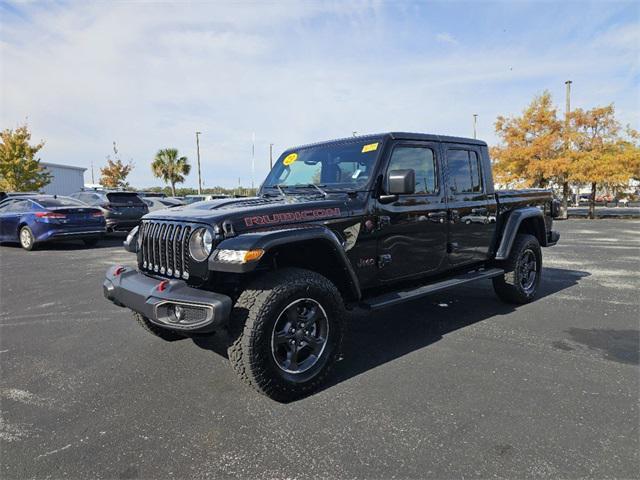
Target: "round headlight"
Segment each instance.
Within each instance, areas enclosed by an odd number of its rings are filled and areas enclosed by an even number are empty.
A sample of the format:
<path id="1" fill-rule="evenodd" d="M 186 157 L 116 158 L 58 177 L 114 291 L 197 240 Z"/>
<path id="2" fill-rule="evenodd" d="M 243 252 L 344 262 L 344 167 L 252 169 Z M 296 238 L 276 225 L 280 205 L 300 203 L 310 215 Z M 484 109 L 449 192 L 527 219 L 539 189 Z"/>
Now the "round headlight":
<path id="1" fill-rule="evenodd" d="M 189 242 L 189 250 L 192 258 L 199 262 L 205 261 L 211 253 L 213 245 L 213 238 L 209 230 L 204 228 L 196 229 L 191 236 Z"/>

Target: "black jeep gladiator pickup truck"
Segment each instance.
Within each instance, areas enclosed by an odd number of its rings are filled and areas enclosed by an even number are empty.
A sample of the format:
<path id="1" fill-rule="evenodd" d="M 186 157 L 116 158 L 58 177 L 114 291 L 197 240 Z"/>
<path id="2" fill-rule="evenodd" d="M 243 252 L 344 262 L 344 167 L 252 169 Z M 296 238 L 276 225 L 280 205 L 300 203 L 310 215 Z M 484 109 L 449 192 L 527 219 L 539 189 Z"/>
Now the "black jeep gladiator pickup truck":
<path id="1" fill-rule="evenodd" d="M 212 200 L 146 214 L 124 244 L 126 249 L 137 254 L 137 269 L 114 266 L 108 270 L 103 288 L 105 297 L 117 305 L 130 308 L 138 322 L 150 333 L 167 340 L 224 329 L 230 334 L 229 359 L 238 375 L 253 388 L 277 400 L 288 401 L 310 393 L 326 377 L 340 350 L 346 308 L 378 309 L 418 298 L 433 292 L 477 280 L 491 278 L 497 295 L 506 302 L 525 303 L 534 299 L 542 274 L 541 248 L 555 245 L 560 235 L 552 230 L 552 218 L 557 216 L 558 204 L 548 190 L 495 191 L 486 142 L 471 139 L 408 133 L 389 133 L 326 142 L 289 149 L 282 154 L 254 198 Z"/>

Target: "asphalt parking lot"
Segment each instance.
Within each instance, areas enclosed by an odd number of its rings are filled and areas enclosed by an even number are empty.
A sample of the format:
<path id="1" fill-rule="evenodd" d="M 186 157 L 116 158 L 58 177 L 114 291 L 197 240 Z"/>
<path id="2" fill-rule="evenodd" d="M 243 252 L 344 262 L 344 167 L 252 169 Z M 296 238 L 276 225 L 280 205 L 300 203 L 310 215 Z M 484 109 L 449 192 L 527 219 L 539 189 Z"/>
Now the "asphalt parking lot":
<path id="1" fill-rule="evenodd" d="M 101 284 L 104 272 L 111 263 L 134 263 L 115 237 L 98 249 L 69 244 L 27 253 L 16 247 L 0 247 L 1 284 L 0 345 L 0 458 L 2 478 L 392 478 L 525 478 L 637 478 L 640 470 L 638 418 L 639 364 L 640 220 L 570 220 L 555 223 L 563 238 L 556 247 L 544 250 L 545 271 L 539 300 L 517 308 L 498 302 L 488 281 L 448 291 L 393 309 L 373 314 L 353 316 L 343 357 L 327 387 L 315 395 L 291 404 L 279 404 L 251 392 L 238 381 L 220 353 L 222 339 L 189 339 L 168 343 L 151 336 L 131 321 L 130 314 L 102 299 Z"/>

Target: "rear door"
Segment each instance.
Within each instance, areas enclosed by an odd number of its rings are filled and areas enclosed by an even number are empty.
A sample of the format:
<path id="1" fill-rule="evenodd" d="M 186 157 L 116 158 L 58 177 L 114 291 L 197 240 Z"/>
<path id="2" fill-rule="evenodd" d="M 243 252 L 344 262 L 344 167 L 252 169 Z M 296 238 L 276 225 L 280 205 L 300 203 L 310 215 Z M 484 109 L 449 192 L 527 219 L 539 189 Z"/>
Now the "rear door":
<path id="1" fill-rule="evenodd" d="M 491 182 L 491 178 L 484 178 L 482 150 L 480 146 L 461 144 L 442 144 L 446 154 L 447 176 L 447 197 L 449 213 L 449 238 L 447 247 L 449 252 L 449 262 L 454 266 L 483 261 L 488 257 L 495 226 L 495 199 L 493 193 L 487 191 Z"/>
<path id="2" fill-rule="evenodd" d="M 439 166 L 439 149 L 437 143 L 431 142 L 402 141 L 393 145 L 386 167 L 384 178 L 388 178 L 388 172 L 393 170 L 414 169 L 416 178 L 416 188 L 413 194 L 401 195 L 392 203 L 384 204 L 376 200 L 377 205 L 379 229 L 378 236 L 378 248 L 381 280 L 389 281 L 407 277 L 438 272 L 446 263 L 446 241 L 447 237 L 446 210 Z"/>

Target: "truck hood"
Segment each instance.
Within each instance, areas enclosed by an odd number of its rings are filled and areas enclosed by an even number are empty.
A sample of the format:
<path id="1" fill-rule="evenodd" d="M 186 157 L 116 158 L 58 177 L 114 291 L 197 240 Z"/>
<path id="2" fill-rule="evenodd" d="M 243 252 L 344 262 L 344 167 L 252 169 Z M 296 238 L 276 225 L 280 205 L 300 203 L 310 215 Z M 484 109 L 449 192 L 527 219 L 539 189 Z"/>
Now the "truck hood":
<path id="1" fill-rule="evenodd" d="M 320 221 L 337 218 L 348 213 L 345 195 L 329 195 L 326 199 L 318 195 L 310 196 L 290 195 L 285 198 L 279 197 L 257 197 L 234 199 L 220 199 L 155 211 L 144 216 L 143 219 L 206 223 L 211 224 L 215 223 L 220 224 L 225 221 L 230 221 L 236 231 L 241 231 L 293 223 Z"/>

